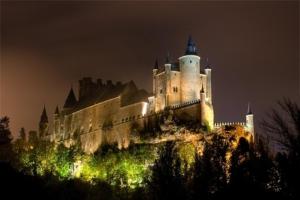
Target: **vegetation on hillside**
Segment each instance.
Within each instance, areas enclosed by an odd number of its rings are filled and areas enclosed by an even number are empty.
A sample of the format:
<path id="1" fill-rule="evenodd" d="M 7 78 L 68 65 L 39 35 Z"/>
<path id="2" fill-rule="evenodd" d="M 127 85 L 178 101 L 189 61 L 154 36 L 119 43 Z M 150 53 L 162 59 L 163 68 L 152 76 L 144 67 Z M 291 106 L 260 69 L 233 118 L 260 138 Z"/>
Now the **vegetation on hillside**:
<path id="1" fill-rule="evenodd" d="M 0 161 L 1 183 L 5 183 L 3 191 L 13 197 L 19 194 L 8 192 L 17 188 L 25 198 L 36 199 L 170 199 L 216 199 L 239 198 L 245 199 L 264 198 L 299 199 L 300 161 L 300 109 L 298 105 L 288 100 L 279 102 L 280 109 L 273 110 L 262 123 L 265 133 L 279 146 L 284 150 L 275 155 L 270 150 L 268 141 L 260 136 L 254 144 L 238 128 L 226 127 L 222 133 L 209 134 L 199 140 L 187 142 L 181 141 L 169 141 L 158 144 L 145 144 L 133 145 L 125 150 L 119 150 L 115 147 L 103 146 L 93 154 L 84 154 L 78 146 L 67 147 L 43 141 L 39 141 L 33 132 L 27 141 L 25 130 L 21 129 L 19 138 L 13 142 L 9 128 L 9 121 L 7 117 L 1 118 L 0 129 Z"/>

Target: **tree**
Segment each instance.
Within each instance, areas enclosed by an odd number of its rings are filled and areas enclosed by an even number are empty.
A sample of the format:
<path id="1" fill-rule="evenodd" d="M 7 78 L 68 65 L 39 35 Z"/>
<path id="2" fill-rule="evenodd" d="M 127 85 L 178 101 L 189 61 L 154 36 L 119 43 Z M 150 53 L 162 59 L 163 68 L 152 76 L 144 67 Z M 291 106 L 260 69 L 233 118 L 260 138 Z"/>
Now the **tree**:
<path id="1" fill-rule="evenodd" d="M 272 109 L 270 113 L 268 113 L 266 119 L 263 120 L 261 124 L 263 129 L 267 135 L 271 138 L 273 142 L 276 146 L 276 151 L 281 151 L 278 155 L 276 159 L 278 170 L 280 174 L 281 180 L 281 184 L 283 191 L 284 197 L 291 199 L 300 199 L 300 185 L 297 183 L 300 179 L 300 118 L 300 108 L 298 104 L 286 98 L 278 102 L 279 109 Z"/>
<path id="2" fill-rule="evenodd" d="M 192 193 L 193 199 L 209 199 L 215 196 L 221 192 L 226 188 L 226 153 L 228 150 L 229 145 L 227 140 L 223 137 L 219 135 L 215 134 L 212 139 L 211 143 L 207 142 L 204 148 L 203 155 L 195 154 L 195 162 L 193 172 L 192 185 L 191 183 Z"/>
<path id="3" fill-rule="evenodd" d="M 185 193 L 183 179 L 180 169 L 180 160 L 177 153 L 174 142 L 167 142 L 161 150 L 159 154 L 159 158 L 155 162 L 152 168 L 152 173 L 151 180 L 149 183 L 149 194 L 153 197 L 150 199 L 185 199 L 184 197 Z"/>
<path id="4" fill-rule="evenodd" d="M 12 156 L 13 156 L 11 143 L 12 139 L 12 136 L 9 127 L 9 119 L 6 115 L 5 117 L 0 118 L 0 161 L 3 161 L 8 162 L 12 160 Z"/>
<path id="5" fill-rule="evenodd" d="M 26 141 L 26 133 L 24 127 L 21 128 L 19 133 L 20 133 L 19 137 L 22 141 Z"/>
<path id="6" fill-rule="evenodd" d="M 242 195 L 247 194 L 247 198 L 259 198 L 267 197 L 271 198 L 271 195 L 275 195 L 276 192 L 274 188 L 274 178 L 276 178 L 274 175 L 274 166 L 272 160 L 268 157 L 268 153 L 265 151 L 264 147 L 259 144 L 256 152 L 253 147 L 249 145 L 248 141 L 245 138 L 241 137 L 238 144 L 237 148 L 233 151 L 231 159 L 230 176 L 229 189 L 229 193 L 230 197 L 237 197 Z M 235 194 L 237 196 L 231 196 Z"/>
<path id="7" fill-rule="evenodd" d="M 35 147 L 38 143 L 38 136 L 36 131 L 29 131 L 28 136 L 28 143 L 31 149 Z"/>
<path id="8" fill-rule="evenodd" d="M 285 98 L 277 103 L 280 109 L 272 109 L 267 115 L 266 119 L 263 120 L 261 124 L 263 129 L 268 136 L 270 136 L 273 141 L 280 145 L 280 148 L 284 148 L 289 154 L 293 154 L 299 157 L 300 155 L 300 106 L 290 100 Z"/>
<path id="9" fill-rule="evenodd" d="M 12 137 L 9 127 L 9 119 L 6 115 L 5 117 L 0 118 L 0 145 L 5 145 L 10 143 L 12 139 Z"/>

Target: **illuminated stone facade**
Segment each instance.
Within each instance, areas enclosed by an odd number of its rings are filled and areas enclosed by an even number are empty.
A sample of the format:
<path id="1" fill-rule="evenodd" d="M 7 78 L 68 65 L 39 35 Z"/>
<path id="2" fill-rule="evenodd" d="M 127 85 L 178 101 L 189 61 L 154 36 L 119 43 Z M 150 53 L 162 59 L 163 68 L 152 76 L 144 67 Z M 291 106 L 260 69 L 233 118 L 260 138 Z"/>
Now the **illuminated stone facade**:
<path id="1" fill-rule="evenodd" d="M 189 38 L 185 54 L 172 63 L 167 56 L 165 64 L 161 66 L 156 62 L 152 72 L 153 84 L 153 93 L 151 94 L 137 88 L 133 81 L 126 83 L 108 81 L 104 84 L 100 78 L 95 82 L 90 78 L 84 78 L 79 81 L 79 95 L 78 99 L 71 88 L 62 110 L 56 109 L 54 115 L 54 120 L 51 133 L 44 133 L 48 131 L 48 122 L 43 113 L 43 121 L 41 118 L 40 129 L 46 126 L 47 130 L 40 130 L 43 134 L 43 138 L 57 142 L 62 142 L 67 146 L 80 142 L 84 151 L 91 153 L 96 151 L 98 147 L 104 144 L 117 144 L 119 148 L 127 148 L 134 136 L 134 132 L 138 132 L 148 126 L 158 114 L 166 110 L 173 110 L 174 115 L 179 119 L 190 120 L 195 120 L 210 130 L 214 130 L 214 113 L 212 101 L 211 68 L 207 63 L 205 67 L 201 65 L 201 58 L 197 54 L 197 50 L 195 45 L 191 38 Z M 253 132 L 253 115 L 247 118 L 248 125 L 244 126 Z"/>

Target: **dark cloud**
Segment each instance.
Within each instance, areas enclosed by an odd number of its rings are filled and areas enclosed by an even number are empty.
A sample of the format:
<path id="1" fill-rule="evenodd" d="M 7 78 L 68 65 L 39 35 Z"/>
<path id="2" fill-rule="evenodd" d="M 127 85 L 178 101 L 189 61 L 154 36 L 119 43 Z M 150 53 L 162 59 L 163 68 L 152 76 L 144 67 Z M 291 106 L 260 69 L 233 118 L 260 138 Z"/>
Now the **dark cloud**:
<path id="1" fill-rule="evenodd" d="M 151 77 L 153 63 L 156 57 L 162 64 L 167 51 L 175 59 L 183 54 L 188 34 L 192 35 L 196 42 L 203 61 L 208 56 L 213 68 L 213 98 L 217 121 L 239 121 L 243 120 L 247 102 L 251 101 L 257 120 L 277 100 L 285 95 L 299 101 L 299 47 L 299 37 L 298 2 L 148 2 L 144 3 L 130 2 L 77 2 L 73 1 L 57 2 L 13 2 L 3 1 L 1 5 L 1 115 L 8 115 L 11 119 L 14 133 L 22 126 L 28 129 L 36 129 L 44 102 L 47 107 L 48 115 L 52 115 L 56 104 L 62 106 L 71 84 L 76 87 L 77 81 L 84 76 L 125 81 L 134 80 L 138 86 L 151 91 L 152 82 Z"/>

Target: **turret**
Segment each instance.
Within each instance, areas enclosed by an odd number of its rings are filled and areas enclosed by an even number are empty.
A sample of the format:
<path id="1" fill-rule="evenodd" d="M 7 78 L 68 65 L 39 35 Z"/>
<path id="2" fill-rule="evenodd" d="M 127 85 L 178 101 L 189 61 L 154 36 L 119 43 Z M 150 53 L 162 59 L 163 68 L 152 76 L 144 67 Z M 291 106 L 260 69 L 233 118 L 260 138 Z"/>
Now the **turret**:
<path id="1" fill-rule="evenodd" d="M 254 116 L 251 109 L 250 104 L 251 103 L 248 103 L 248 107 L 246 117 L 246 130 L 251 134 L 252 134 L 254 140 Z"/>
<path id="2" fill-rule="evenodd" d="M 209 103 L 212 104 L 212 94 L 211 79 L 211 67 L 209 63 L 208 62 L 208 58 L 207 61 L 206 66 L 204 70 L 206 75 L 206 96 Z"/>
<path id="3" fill-rule="evenodd" d="M 180 86 L 181 84 L 181 103 L 187 102 L 201 98 L 199 92 L 201 88 L 200 87 L 199 81 L 200 75 L 200 58 L 197 54 L 197 49 L 191 37 L 189 37 L 185 53 L 185 55 L 179 58 L 179 62 L 181 75 Z"/>
<path id="4" fill-rule="evenodd" d="M 153 74 L 156 74 L 158 70 L 159 64 L 158 66 L 158 61 L 156 58 L 155 63 L 153 69 Z"/>
<path id="5" fill-rule="evenodd" d="M 59 109 L 57 104 L 54 114 L 54 116 L 56 119 L 59 115 Z"/>
<path id="6" fill-rule="evenodd" d="M 201 115 L 201 125 L 203 126 L 207 125 L 206 114 L 206 94 L 204 90 L 203 84 L 202 82 L 202 86 L 200 92 L 200 103 L 201 109 L 200 107 Z"/>
<path id="7" fill-rule="evenodd" d="M 165 69 L 165 81 L 164 85 L 165 83 L 164 89 L 165 87 L 165 98 L 164 96 L 165 102 L 165 106 L 170 106 L 170 102 L 171 88 L 171 71 L 172 63 L 171 65 L 170 55 L 168 51 L 166 58 Z"/>
<path id="8" fill-rule="evenodd" d="M 49 125 L 48 117 L 46 111 L 45 104 L 40 118 L 39 127 L 39 137 L 42 138 L 47 135 L 48 135 L 48 131 Z"/>
<path id="9" fill-rule="evenodd" d="M 165 66 L 165 70 L 166 72 L 170 72 L 171 70 L 171 66 L 170 55 L 168 51 L 166 58 Z"/>
<path id="10" fill-rule="evenodd" d="M 54 133 L 53 138 L 50 139 L 55 139 L 56 136 L 55 135 L 59 134 L 60 124 L 60 112 L 57 104 L 55 111 L 53 115 L 54 119 L 54 123 L 53 132 Z"/>
<path id="11" fill-rule="evenodd" d="M 158 65 L 159 67 L 158 62 L 158 60 L 156 59 L 153 70 L 153 95 L 155 95 L 156 91 L 156 77 L 158 70 Z"/>

